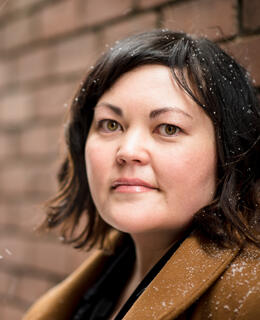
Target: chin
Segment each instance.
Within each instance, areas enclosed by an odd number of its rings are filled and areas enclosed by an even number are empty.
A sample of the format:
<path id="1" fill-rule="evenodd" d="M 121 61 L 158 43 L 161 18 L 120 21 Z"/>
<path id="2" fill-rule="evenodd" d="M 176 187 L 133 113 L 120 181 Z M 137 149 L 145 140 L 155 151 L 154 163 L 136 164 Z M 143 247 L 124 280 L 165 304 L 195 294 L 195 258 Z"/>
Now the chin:
<path id="1" fill-rule="evenodd" d="M 103 214 L 101 216 L 104 221 L 111 226 L 116 229 L 122 232 L 129 233 L 137 233 L 144 232 L 150 229 L 154 229 L 156 227 L 154 223 L 151 223 L 151 218 L 148 218 L 146 214 L 145 215 L 143 211 L 141 212 L 137 212 L 139 211 L 135 210 L 133 215 L 133 211 L 129 212 L 123 210 L 119 212 L 113 212 L 113 215 L 109 215 Z M 146 222 L 150 221 L 150 223 L 149 224 Z"/>
<path id="2" fill-rule="evenodd" d="M 125 233 L 133 234 L 137 234 L 153 232 L 164 230 L 169 230 L 169 225 L 171 225 L 171 230 L 179 229 L 185 224 L 179 221 L 175 223 L 174 221 L 169 222 L 167 219 L 164 221 L 156 219 L 155 220 L 155 216 L 151 217 L 150 213 L 145 213 L 144 211 L 138 212 L 138 210 L 135 210 L 133 215 L 133 211 L 128 213 L 125 211 L 120 211 L 120 213 L 115 213 L 112 215 L 102 215 L 102 218 L 104 221 L 115 229 Z"/>

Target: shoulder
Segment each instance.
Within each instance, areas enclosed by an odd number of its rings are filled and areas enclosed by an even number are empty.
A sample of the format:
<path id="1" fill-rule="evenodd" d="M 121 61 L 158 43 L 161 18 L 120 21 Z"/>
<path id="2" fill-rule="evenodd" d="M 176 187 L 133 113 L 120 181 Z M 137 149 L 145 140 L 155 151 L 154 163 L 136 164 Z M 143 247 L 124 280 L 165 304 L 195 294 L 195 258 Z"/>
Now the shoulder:
<path id="1" fill-rule="evenodd" d="M 214 315 L 218 314 L 218 318 L 222 319 L 241 319 L 251 320 L 260 319 L 260 249 L 252 245 L 247 245 L 236 257 L 229 265 L 224 272 L 210 289 L 203 296 L 197 306 L 199 307 L 202 313 L 207 313 L 204 318 L 215 319 Z"/>
<path id="2" fill-rule="evenodd" d="M 64 280 L 53 288 L 48 291 L 38 300 L 31 306 L 22 319 L 25 320 L 47 320 L 51 319 L 60 320 L 64 320 L 68 318 L 68 316 L 72 314 L 79 301 L 86 289 L 92 285 L 92 284 L 102 271 L 104 265 L 108 258 L 99 250 L 92 253 L 82 265 L 81 265 L 71 274 Z"/>
<path id="3" fill-rule="evenodd" d="M 106 266 L 113 252 L 107 253 L 102 250 L 94 250 L 82 264 L 72 273 L 60 283 L 48 291 L 34 303 L 26 313 L 22 319 L 25 320 L 48 320 L 52 319 L 59 320 L 65 320 L 73 313 L 81 298 L 85 291 L 92 286 L 102 273 Z M 117 246 L 120 246 L 123 238 L 121 234 L 114 232 L 108 241 L 111 242 L 111 248 L 116 250 Z"/>

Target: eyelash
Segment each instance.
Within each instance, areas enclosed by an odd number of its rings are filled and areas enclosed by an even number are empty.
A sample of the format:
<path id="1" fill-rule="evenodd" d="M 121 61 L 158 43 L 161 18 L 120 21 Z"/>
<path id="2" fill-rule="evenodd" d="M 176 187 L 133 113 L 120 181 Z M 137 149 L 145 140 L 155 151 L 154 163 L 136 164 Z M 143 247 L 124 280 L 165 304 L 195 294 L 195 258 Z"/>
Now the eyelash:
<path id="1" fill-rule="evenodd" d="M 159 129 L 163 127 L 166 128 L 167 126 L 171 127 L 175 129 L 175 132 L 172 134 L 163 134 L 164 136 L 169 137 L 178 135 L 181 131 L 181 130 L 178 126 L 170 124 L 164 123 L 162 124 L 161 124 L 158 126 L 157 126 L 156 130 L 157 128 L 159 132 Z"/>
<path id="2" fill-rule="evenodd" d="M 120 126 L 122 130 L 122 128 L 120 124 L 116 121 L 111 119 L 103 119 L 99 121 L 98 120 L 97 127 L 97 128 L 106 132 L 113 132 L 117 131 L 117 129 L 115 130 L 110 130 L 105 127 L 105 124 L 108 124 L 109 122 L 114 123 L 118 125 L 119 128 Z"/>
<path id="3" fill-rule="evenodd" d="M 181 128 L 175 125 L 166 123 L 161 123 L 163 124 L 158 125 L 154 131 L 155 133 L 159 132 L 157 133 L 161 134 L 166 137 L 170 137 L 178 135 L 182 130 Z M 103 119 L 98 121 L 97 126 L 98 129 L 110 133 L 118 131 L 118 129 L 122 130 L 122 126 L 115 120 L 109 119 Z M 175 129 L 174 130 L 173 134 L 164 134 L 160 132 L 160 128 L 165 128 L 168 126 Z M 114 129 L 116 130 L 111 130 L 106 127 L 109 123 L 110 122 L 117 125 L 118 126 Z"/>

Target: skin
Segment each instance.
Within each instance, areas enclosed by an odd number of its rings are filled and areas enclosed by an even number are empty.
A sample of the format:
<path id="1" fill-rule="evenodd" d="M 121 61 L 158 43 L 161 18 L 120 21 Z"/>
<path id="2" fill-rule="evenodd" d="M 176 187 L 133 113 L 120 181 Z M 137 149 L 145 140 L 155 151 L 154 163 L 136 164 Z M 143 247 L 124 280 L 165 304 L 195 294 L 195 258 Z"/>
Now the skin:
<path id="1" fill-rule="evenodd" d="M 137 259 L 135 269 L 125 294 L 126 297 L 153 265 L 180 236 L 187 228 L 196 212 L 210 202 L 214 195 L 216 183 L 216 147 L 214 129 L 212 122 L 206 114 L 173 80 L 169 68 L 161 65 L 149 65 L 136 68 L 121 76 L 108 91 L 104 93 L 96 105 L 93 120 L 87 140 L 85 150 L 87 174 L 92 196 L 97 209 L 102 218 L 109 224 L 118 230 L 129 233 L 135 242 Z M 137 178 L 145 182 L 148 186 L 133 180 Z"/>

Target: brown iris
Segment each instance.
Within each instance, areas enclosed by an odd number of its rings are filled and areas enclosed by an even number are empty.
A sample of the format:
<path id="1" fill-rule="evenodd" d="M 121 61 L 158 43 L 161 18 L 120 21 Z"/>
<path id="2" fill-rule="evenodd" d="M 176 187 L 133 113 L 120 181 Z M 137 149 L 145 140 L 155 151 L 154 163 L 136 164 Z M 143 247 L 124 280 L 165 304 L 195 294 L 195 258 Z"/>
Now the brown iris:
<path id="1" fill-rule="evenodd" d="M 107 123 L 107 129 L 110 131 L 114 131 L 118 129 L 118 124 L 117 122 L 112 120 L 108 120 Z"/>
<path id="2" fill-rule="evenodd" d="M 172 125 L 165 125 L 165 132 L 167 135 L 171 135 L 175 134 L 177 130 L 176 126 Z"/>

